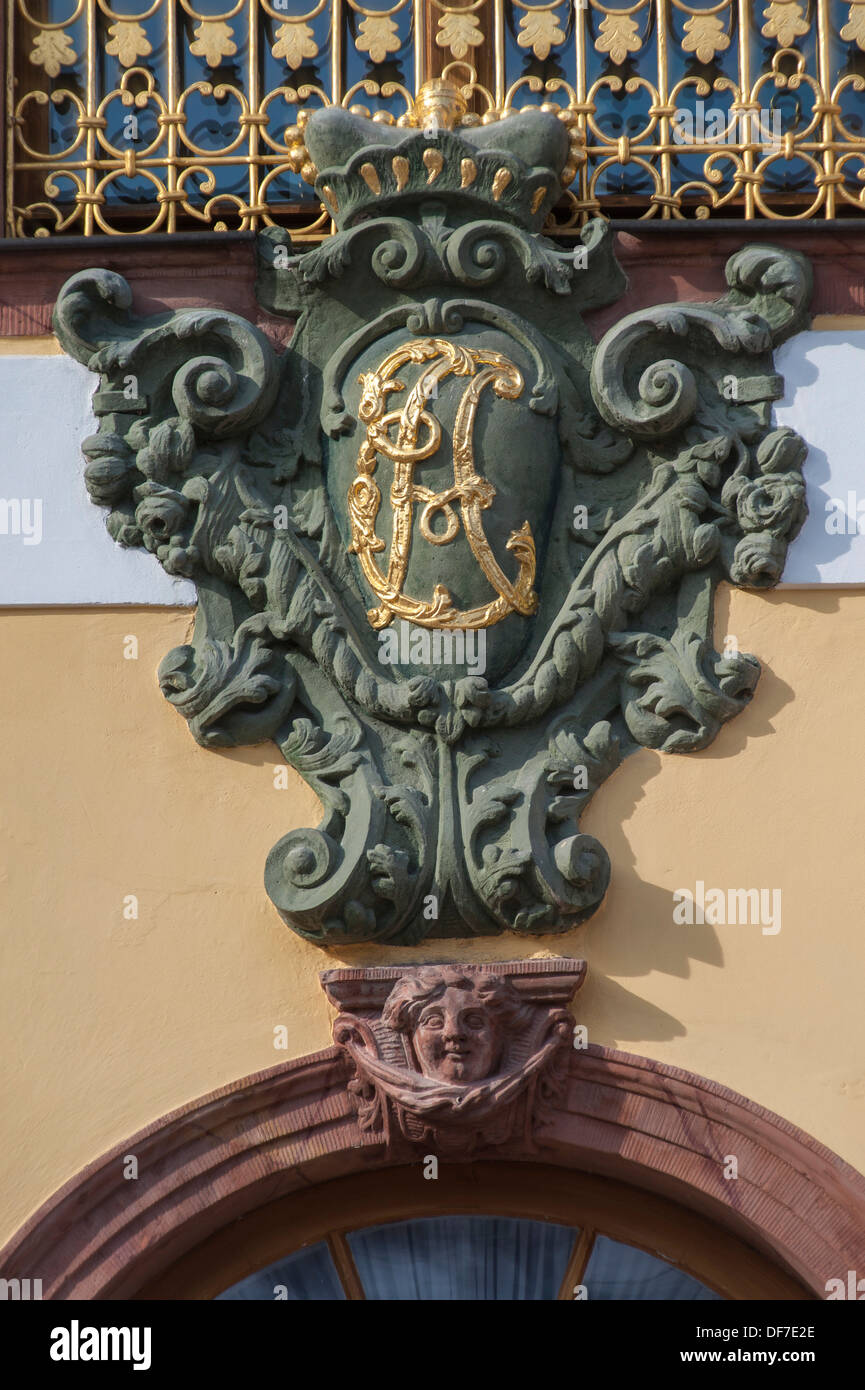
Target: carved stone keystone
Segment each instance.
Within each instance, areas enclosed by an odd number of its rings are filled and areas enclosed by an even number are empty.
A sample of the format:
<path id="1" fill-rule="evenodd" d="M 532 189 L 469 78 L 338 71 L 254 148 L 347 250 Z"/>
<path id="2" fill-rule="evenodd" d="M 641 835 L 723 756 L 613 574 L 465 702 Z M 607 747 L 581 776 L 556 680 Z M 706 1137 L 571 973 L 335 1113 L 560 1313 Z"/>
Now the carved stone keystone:
<path id="1" fill-rule="evenodd" d="M 333 1037 L 351 1059 L 354 1075 L 348 1087 L 357 1105 L 361 1129 L 379 1133 L 387 1144 L 398 1134 L 446 1156 L 469 1155 L 474 1149 L 520 1139 L 533 1148 L 535 1127 L 550 1115 L 565 1086 L 575 1023 L 566 1008 L 585 978 L 585 961 L 565 959 L 481 964 L 332 970 L 320 976 L 330 1002 L 342 1010 L 335 1021 Z"/>

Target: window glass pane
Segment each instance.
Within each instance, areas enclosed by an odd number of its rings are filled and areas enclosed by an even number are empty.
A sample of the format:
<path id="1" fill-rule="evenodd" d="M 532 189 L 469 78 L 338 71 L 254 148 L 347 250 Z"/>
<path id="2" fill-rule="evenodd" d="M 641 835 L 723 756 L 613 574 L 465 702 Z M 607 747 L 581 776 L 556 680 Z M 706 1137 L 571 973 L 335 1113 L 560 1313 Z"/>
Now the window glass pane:
<path id="1" fill-rule="evenodd" d="M 588 1301 L 609 1300 L 650 1300 L 723 1301 L 722 1296 L 712 1291 L 687 1274 L 663 1260 L 599 1234 L 596 1240 L 583 1281 L 586 1287 Z"/>
<path id="2" fill-rule="evenodd" d="M 282 1299 L 289 1301 L 306 1300 L 342 1300 L 345 1296 L 325 1243 L 316 1246 L 298 1251 L 247 1277 L 217 1296 L 217 1300 L 270 1301 Z"/>
<path id="3" fill-rule="evenodd" d="M 556 1299 L 578 1230 L 548 1223 L 486 1216 L 447 1216 L 386 1224 L 349 1233 L 347 1238 L 367 1299 L 383 1301 L 531 1301 Z M 588 1301 L 722 1301 L 722 1297 L 663 1259 L 598 1234 L 583 1281 Z M 245 1278 L 216 1297 L 220 1300 L 340 1300 L 346 1298 L 325 1242 L 290 1255 Z"/>
<path id="4" fill-rule="evenodd" d="M 577 1233 L 573 1228 L 534 1221 L 478 1216 L 448 1216 L 390 1224 L 352 1233 L 347 1237 L 368 1300 L 555 1300 Z"/>

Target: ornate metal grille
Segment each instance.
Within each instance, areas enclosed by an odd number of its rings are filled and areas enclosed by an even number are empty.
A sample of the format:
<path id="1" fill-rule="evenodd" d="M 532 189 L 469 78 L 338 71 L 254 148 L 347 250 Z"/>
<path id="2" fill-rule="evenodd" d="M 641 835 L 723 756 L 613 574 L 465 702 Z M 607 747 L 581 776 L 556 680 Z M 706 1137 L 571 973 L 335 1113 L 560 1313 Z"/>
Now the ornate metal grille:
<path id="1" fill-rule="evenodd" d="M 556 211 L 550 231 L 568 233 L 596 214 L 650 218 L 768 217 L 796 219 L 853 215 L 865 207 L 865 0 L 726 0 L 698 5 L 679 0 L 643 0 L 617 7 L 594 0 L 392 0 L 194 0 L 6 0 L 6 235 L 19 236 L 251 228 L 283 222 L 302 240 L 316 240 L 330 231 L 329 216 L 289 163 L 286 133 L 306 106 L 335 102 L 395 120 L 424 80 L 443 71 L 465 86 L 477 113 L 548 101 L 577 111 L 588 157 Z"/>

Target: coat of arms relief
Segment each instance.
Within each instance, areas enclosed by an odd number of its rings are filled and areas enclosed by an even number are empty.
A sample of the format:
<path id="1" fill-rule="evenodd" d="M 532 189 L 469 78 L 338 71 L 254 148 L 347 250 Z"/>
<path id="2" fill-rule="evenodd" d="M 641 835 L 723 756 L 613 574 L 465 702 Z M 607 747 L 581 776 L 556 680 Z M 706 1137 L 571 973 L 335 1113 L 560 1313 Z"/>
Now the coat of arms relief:
<path id="1" fill-rule="evenodd" d="M 728 260 L 725 289 L 714 303 L 678 303 L 624 316 L 596 345 L 581 316 L 625 291 L 606 223 L 589 222 L 577 247 L 563 250 L 539 231 L 581 155 L 570 112 L 542 106 L 481 123 L 466 110 L 458 89 L 440 81 L 422 90 L 413 113 L 393 125 L 334 107 L 317 111 L 295 132 L 291 156 L 336 221 L 337 232 L 317 248 L 297 252 L 277 227 L 260 236 L 258 299 L 270 311 L 296 320 L 290 348 L 280 357 L 253 323 L 216 308 L 137 318 L 123 277 L 100 269 L 73 275 L 56 305 L 56 330 L 64 348 L 98 375 L 98 433 L 84 442 L 87 486 L 117 543 L 147 548 L 169 573 L 194 578 L 199 596 L 193 641 L 167 654 L 158 672 L 161 688 L 205 749 L 272 741 L 319 795 L 324 813 L 319 828 L 290 830 L 268 855 L 264 884 L 279 913 L 296 932 L 321 946 L 569 930 L 596 911 L 610 882 L 608 854 L 578 823 L 587 803 L 624 757 L 641 745 L 677 754 L 704 748 L 753 695 L 760 668 L 752 656 L 718 654 L 711 639 L 715 585 L 773 586 L 805 514 L 802 439 L 770 418 L 784 385 L 773 369 L 773 348 L 805 324 L 811 273 L 796 253 L 750 244 Z"/>

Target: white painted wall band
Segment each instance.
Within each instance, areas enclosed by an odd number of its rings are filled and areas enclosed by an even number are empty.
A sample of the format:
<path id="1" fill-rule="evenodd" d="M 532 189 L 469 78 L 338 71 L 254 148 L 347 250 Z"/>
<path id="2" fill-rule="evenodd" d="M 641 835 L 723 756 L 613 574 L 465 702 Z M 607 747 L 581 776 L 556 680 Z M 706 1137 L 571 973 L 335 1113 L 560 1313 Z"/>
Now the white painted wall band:
<path id="1" fill-rule="evenodd" d="M 113 542 L 105 527 L 105 511 L 91 503 L 84 484 L 81 442 L 98 427 L 90 405 L 96 379 L 84 366 L 65 356 L 5 356 L 0 356 L 0 606 L 132 604 L 158 606 L 185 606 L 196 602 L 195 584 L 168 576 L 149 553 L 124 549 Z"/>
<path id="2" fill-rule="evenodd" d="M 97 428 L 90 404 L 95 379 L 82 365 L 64 356 L 0 355 L 0 606 L 135 604 L 155 606 L 188 606 L 196 601 L 192 582 L 167 576 L 150 554 L 117 546 L 106 533 L 104 511 L 90 503 L 84 484 L 80 442 Z M 777 369 L 785 377 L 786 393 L 774 412 L 778 423 L 793 427 L 810 443 L 805 471 L 810 514 L 802 532 L 790 548 L 783 586 L 865 585 L 865 334 L 843 331 L 801 333 L 776 354 Z"/>
<path id="3" fill-rule="evenodd" d="M 865 584 L 865 334 L 856 331 L 801 332 L 781 347 L 775 355 L 776 369 L 785 379 L 785 397 L 775 408 L 776 422 L 794 428 L 810 445 L 804 469 L 809 514 L 802 531 L 790 547 L 782 586 L 844 586 Z"/>

